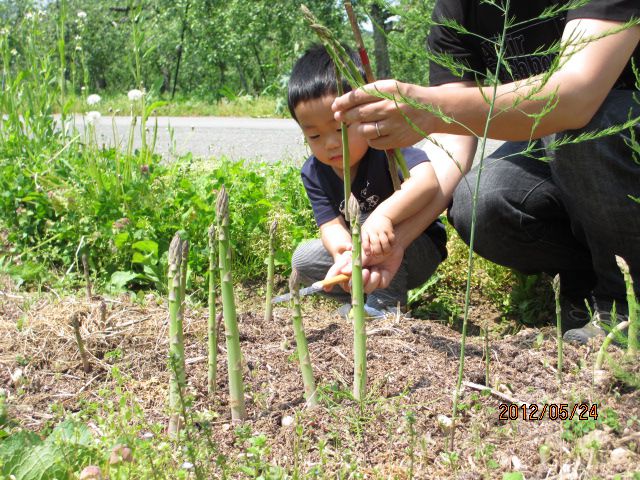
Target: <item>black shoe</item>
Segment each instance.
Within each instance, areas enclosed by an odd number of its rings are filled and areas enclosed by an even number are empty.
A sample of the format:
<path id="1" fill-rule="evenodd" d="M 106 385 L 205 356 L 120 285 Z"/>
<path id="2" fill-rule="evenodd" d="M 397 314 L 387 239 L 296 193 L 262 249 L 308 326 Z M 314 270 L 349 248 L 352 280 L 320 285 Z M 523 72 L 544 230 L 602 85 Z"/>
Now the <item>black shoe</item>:
<path id="1" fill-rule="evenodd" d="M 593 319 L 586 325 L 582 327 L 569 330 L 564 334 L 563 339 L 569 342 L 586 345 L 591 338 L 606 336 L 611 329 L 612 325 L 620 323 L 628 320 L 628 310 L 626 304 L 621 304 L 618 308 L 621 310 L 615 314 L 615 322 L 612 315 L 613 305 L 611 302 L 599 301 L 596 298 L 594 308 Z"/>
<path id="2" fill-rule="evenodd" d="M 585 303 L 585 299 L 578 301 L 569 299 L 569 298 L 561 296 L 560 298 L 561 316 L 561 325 L 563 333 L 569 331 L 567 330 L 576 329 L 585 326 L 591 319 L 590 313 Z"/>

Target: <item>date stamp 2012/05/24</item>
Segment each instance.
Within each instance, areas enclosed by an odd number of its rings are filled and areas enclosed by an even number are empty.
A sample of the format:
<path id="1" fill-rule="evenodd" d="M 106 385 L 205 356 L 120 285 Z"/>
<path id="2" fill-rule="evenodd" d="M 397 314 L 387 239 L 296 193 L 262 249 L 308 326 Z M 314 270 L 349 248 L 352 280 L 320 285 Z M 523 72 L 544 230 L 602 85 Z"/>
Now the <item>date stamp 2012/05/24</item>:
<path id="1" fill-rule="evenodd" d="M 499 404 L 499 420 L 510 420 L 541 421 L 546 418 L 550 420 L 571 420 L 575 418 L 579 420 L 597 419 L 598 415 L 598 408 L 597 404 L 591 404 L 584 403 L 571 405 L 562 403 L 536 404 L 524 404 L 520 405 L 505 403 Z"/>

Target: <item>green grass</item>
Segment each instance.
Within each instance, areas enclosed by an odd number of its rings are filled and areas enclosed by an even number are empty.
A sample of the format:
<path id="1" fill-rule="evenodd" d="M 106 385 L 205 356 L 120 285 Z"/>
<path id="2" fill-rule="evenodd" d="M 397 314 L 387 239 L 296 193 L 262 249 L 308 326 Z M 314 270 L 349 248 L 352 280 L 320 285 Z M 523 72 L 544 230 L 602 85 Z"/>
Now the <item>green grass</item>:
<path id="1" fill-rule="evenodd" d="M 160 116 L 212 116 L 235 117 L 276 118 L 290 118 L 283 99 L 266 96 L 241 95 L 214 100 L 185 97 L 179 97 L 172 100 L 165 96 L 159 96 L 156 100 L 168 102 L 155 110 L 154 114 Z M 71 112 L 82 114 L 89 110 L 95 110 L 104 115 L 110 115 L 114 113 L 126 116 L 130 114 L 130 104 L 125 91 L 121 94 L 114 94 L 97 92 L 102 98 L 99 103 L 94 105 L 87 105 L 84 99 L 76 96 L 71 108 Z"/>

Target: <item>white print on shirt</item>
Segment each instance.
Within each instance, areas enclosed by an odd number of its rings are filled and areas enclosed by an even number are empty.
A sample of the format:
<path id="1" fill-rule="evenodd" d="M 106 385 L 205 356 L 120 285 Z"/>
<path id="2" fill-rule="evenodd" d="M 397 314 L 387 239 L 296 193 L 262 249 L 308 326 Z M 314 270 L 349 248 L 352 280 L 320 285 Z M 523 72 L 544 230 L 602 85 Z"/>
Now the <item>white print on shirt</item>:
<path id="1" fill-rule="evenodd" d="M 547 71 L 551 68 L 552 62 L 555 55 L 550 53 L 527 54 L 524 47 L 525 41 L 526 30 L 535 26 L 535 24 L 530 24 L 520 29 L 509 33 L 505 37 L 505 57 L 506 58 L 514 78 L 526 78 L 540 74 Z M 495 46 L 500 37 L 496 37 L 489 41 L 482 42 L 482 55 L 489 71 L 494 72 L 496 68 L 497 62 Z M 501 81 L 509 81 L 509 74 L 503 67 L 501 77 Z M 544 20 L 538 23 L 543 23 L 550 20 Z"/>
<path id="2" fill-rule="evenodd" d="M 361 190 L 360 194 L 360 198 L 365 200 L 361 201 L 359 199 L 359 208 L 362 213 L 372 212 L 378 205 L 380 201 L 379 195 L 368 195 L 368 189 L 370 185 L 370 181 L 367 181 L 366 186 Z M 340 202 L 339 210 L 341 214 L 345 215 L 345 204 L 344 199 Z"/>

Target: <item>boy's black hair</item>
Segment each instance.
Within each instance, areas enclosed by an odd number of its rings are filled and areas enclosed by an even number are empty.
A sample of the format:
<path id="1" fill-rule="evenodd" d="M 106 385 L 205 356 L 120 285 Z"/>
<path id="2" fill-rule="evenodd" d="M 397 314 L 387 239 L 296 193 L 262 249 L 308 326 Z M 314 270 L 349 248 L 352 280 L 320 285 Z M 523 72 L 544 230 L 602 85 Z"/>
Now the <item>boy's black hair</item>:
<path id="1" fill-rule="evenodd" d="M 294 66 L 288 82 L 288 107 L 292 117 L 297 121 L 294 110 L 299 103 L 309 100 L 321 98 L 330 94 L 337 94 L 337 89 L 334 63 L 323 45 L 319 44 L 314 44 L 298 59 Z M 351 59 L 361 72 L 363 79 L 365 75 L 359 56 L 351 49 L 344 47 Z M 344 92 L 351 91 L 351 86 L 343 79 L 343 86 Z"/>

